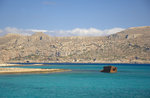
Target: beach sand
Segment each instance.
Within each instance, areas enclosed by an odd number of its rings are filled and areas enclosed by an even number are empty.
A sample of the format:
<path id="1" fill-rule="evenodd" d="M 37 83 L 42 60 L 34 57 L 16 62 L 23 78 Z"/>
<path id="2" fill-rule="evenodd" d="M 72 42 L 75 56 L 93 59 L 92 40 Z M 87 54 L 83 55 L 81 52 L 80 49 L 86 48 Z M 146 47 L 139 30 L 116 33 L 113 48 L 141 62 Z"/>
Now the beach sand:
<path id="1" fill-rule="evenodd" d="M 0 68 L 0 74 L 14 74 L 27 73 L 47 73 L 60 72 L 70 71 L 72 70 L 64 69 L 47 69 L 33 68 Z"/>
<path id="2" fill-rule="evenodd" d="M 35 66 L 41 66 L 45 64 L 0 64 L 0 67 L 3 66 L 1 67 L 5 66 L 3 67 L 8 66 L 32 66 L 30 65 Z"/>

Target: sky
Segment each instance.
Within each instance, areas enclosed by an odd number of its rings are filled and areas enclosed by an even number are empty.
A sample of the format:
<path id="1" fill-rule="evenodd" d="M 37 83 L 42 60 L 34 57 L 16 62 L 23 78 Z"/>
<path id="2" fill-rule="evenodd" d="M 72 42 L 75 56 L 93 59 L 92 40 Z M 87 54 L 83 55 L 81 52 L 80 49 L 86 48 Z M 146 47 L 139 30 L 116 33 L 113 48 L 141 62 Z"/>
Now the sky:
<path id="1" fill-rule="evenodd" d="M 112 34 L 121 31 L 130 27 L 145 26 L 150 26 L 150 0 L 0 0 L 0 35 L 3 35 L 9 33 L 19 33 L 27 35 L 31 35 L 35 32 L 44 32 L 50 35 L 55 36 L 103 36 Z"/>

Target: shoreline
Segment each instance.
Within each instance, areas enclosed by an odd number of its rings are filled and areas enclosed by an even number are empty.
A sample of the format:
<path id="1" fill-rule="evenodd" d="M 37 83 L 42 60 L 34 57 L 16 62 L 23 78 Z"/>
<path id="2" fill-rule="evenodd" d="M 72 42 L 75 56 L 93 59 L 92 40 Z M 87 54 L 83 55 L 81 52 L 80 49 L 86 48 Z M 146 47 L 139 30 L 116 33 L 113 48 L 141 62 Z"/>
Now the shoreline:
<path id="1" fill-rule="evenodd" d="M 32 62 L 28 63 L 24 62 L 10 62 L 6 64 L 11 64 L 9 65 L 14 64 L 15 65 L 16 64 L 25 65 L 23 64 L 30 65 L 39 65 L 52 64 L 150 64 L 150 62 L 140 63 L 142 62 L 138 63 L 140 62 L 131 62 L 133 63 L 124 62 L 120 63 L 122 62 Z M 0 65 L 1 65 L 1 64 L 0 63 Z"/>
<path id="2" fill-rule="evenodd" d="M 57 65 L 58 64 L 62 65 L 66 64 L 64 65 L 73 64 L 82 64 L 80 65 L 85 64 L 95 64 L 93 65 L 98 64 L 98 65 L 101 64 L 106 65 L 110 64 L 114 65 L 112 64 L 123 64 L 121 65 L 128 64 L 132 64 L 130 65 L 135 64 L 139 65 L 142 64 L 149 65 L 150 63 L 105 63 L 91 62 L 75 62 L 77 63 L 73 62 L 50 62 L 52 63 L 48 62 L 38 62 L 24 63 L 17 62 L 15 63 L 0 63 L 0 67 L 9 67 L 14 66 L 15 67 L 19 66 L 17 67 L 24 66 L 38 66 L 51 65 Z"/>
<path id="3" fill-rule="evenodd" d="M 49 73 L 62 72 L 71 71 L 73 70 L 65 69 L 48 69 L 34 68 L 0 68 L 0 74 L 16 74 L 29 73 Z"/>
<path id="4" fill-rule="evenodd" d="M 86 64 L 93 63 L 97 63 L 98 65 L 98 63 L 102 64 L 100 63 L 105 64 L 105 63 L 108 64 L 112 63 L 117 64 L 150 64 L 150 60 L 145 61 L 137 60 L 130 61 L 128 60 L 123 60 L 119 61 L 121 60 L 111 61 L 102 60 L 96 61 L 85 61 L 87 60 L 79 61 L 69 61 L 71 60 L 65 61 L 42 61 L 28 60 L 30 62 L 24 61 L 19 61 L 15 60 L 17 61 L 3 61 L 0 63 L 14 64 L 39 64 L 54 63 L 88 63 Z"/>

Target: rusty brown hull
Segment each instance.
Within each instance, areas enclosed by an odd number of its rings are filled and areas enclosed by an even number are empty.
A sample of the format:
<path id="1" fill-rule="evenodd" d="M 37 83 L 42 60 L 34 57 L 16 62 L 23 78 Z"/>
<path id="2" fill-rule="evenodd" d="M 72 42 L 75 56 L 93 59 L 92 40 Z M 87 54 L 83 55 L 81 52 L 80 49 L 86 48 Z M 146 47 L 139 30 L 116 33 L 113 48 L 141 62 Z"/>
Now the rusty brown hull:
<path id="1" fill-rule="evenodd" d="M 102 68 L 104 69 L 99 72 L 113 73 L 116 73 L 117 71 L 117 67 L 113 66 L 106 66 Z"/>

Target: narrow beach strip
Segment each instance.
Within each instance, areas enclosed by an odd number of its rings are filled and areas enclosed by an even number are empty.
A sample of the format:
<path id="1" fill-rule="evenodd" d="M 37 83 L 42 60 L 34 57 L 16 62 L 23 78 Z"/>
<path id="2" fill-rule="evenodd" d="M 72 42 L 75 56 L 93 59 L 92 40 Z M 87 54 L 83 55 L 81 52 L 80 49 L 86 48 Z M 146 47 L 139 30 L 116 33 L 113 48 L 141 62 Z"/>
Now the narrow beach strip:
<path id="1" fill-rule="evenodd" d="M 70 71 L 72 70 L 66 69 L 47 69 L 33 68 L 0 68 L 0 74 L 14 74 L 27 73 L 48 73 L 61 72 Z"/>
<path id="2" fill-rule="evenodd" d="M 11 66 L 41 66 L 45 64 L 0 64 L 0 67 Z"/>

